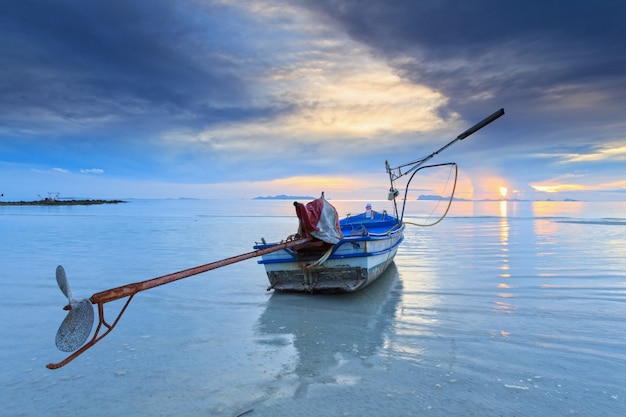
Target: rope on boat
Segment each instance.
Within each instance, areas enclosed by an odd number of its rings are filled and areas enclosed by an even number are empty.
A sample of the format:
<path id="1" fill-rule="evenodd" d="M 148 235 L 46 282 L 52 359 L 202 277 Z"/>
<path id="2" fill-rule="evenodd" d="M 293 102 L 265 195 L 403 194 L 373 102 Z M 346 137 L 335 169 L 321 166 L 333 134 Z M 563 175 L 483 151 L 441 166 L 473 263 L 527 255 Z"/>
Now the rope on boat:
<path id="1" fill-rule="evenodd" d="M 295 233 L 288 236 L 288 237 L 284 239 L 281 243 L 284 243 L 293 241 L 303 238 L 297 233 Z"/>
<path id="2" fill-rule="evenodd" d="M 333 244 L 326 252 L 325 254 L 316 261 L 312 263 L 307 265 L 304 270 L 312 270 L 321 267 L 327 261 L 331 254 L 334 248 Z"/>
<path id="3" fill-rule="evenodd" d="M 427 224 L 421 224 L 409 222 L 404 221 L 403 223 L 422 227 L 430 227 L 435 225 L 441 222 L 447 215 L 450 209 L 454 196 L 457 183 L 458 175 L 458 165 L 455 164 L 455 173 L 454 182 L 451 194 L 445 211 L 441 217 L 433 223 Z"/>
<path id="4" fill-rule="evenodd" d="M 324 255 L 314 262 L 308 265 L 303 268 L 304 281 L 304 285 L 308 287 L 314 286 L 317 282 L 313 282 L 313 277 L 311 273 L 313 270 L 321 268 L 326 261 L 327 261 L 331 254 L 333 250 L 335 245 L 332 245 L 325 253 Z"/>

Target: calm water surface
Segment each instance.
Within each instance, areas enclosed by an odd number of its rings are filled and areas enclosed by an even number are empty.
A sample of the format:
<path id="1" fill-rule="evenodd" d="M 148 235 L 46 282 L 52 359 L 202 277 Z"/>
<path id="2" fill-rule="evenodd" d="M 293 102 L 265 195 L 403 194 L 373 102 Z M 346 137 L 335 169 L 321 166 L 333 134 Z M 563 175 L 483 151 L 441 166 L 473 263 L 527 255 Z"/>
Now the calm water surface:
<path id="1" fill-rule="evenodd" d="M 353 295 L 307 296 L 266 292 L 267 281 L 263 268 L 252 259 L 144 292 L 135 297 L 117 328 L 101 342 L 65 367 L 51 372 L 44 365 L 65 358 L 54 346 L 55 332 L 63 319 L 66 300 L 56 284 L 54 270 L 59 263 L 65 266 L 75 297 L 87 298 L 97 291 L 162 275 L 249 251 L 256 240 L 279 240 L 296 231 L 297 221 L 290 201 L 132 200 L 129 204 L 79 207 L 0 207 L 0 313 L 0 415 L 15 416 L 119 415 L 186 416 L 251 416 L 543 416 L 552 415 L 623 416 L 626 409 L 626 203 L 540 202 L 456 202 L 446 220 L 433 227 L 409 226 L 394 265 L 373 286 Z M 411 202 L 407 221 L 423 224 L 434 220 L 432 203 Z M 333 202 L 341 215 L 363 211 L 364 202 Z M 106 304 L 107 317 L 113 317 L 120 306 L 118 302 Z M 387 202 L 374 202 L 374 209 L 390 209 Z"/>

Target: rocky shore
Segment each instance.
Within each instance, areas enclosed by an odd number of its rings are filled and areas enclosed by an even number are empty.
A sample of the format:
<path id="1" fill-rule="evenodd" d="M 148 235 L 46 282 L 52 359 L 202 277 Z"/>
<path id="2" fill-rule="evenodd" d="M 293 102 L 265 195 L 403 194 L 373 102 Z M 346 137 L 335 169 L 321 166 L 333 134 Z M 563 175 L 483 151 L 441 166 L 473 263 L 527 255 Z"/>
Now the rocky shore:
<path id="1" fill-rule="evenodd" d="M 50 199 L 46 198 L 46 199 L 31 201 L 22 201 L 4 202 L 0 201 L 0 206 L 57 206 L 80 205 L 87 205 L 110 204 L 126 203 L 122 200 L 112 200 L 90 199 L 70 200 L 66 200 Z"/>

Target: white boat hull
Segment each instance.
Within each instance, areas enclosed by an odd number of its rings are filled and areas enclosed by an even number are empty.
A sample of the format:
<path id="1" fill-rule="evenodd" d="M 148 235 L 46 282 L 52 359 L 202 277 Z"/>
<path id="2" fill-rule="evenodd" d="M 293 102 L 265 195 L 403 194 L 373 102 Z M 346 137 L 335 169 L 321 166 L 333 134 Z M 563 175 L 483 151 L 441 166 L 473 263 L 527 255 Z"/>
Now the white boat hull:
<path id="1" fill-rule="evenodd" d="M 392 232 L 381 234 L 368 233 L 364 235 L 352 235 L 345 237 L 335 245 L 328 248 L 329 254 L 319 249 L 314 253 L 306 250 L 296 251 L 289 249 L 277 251 L 264 255 L 259 262 L 264 265 L 270 284 L 269 289 L 284 291 L 307 292 L 352 292 L 362 289 L 378 278 L 388 267 L 392 262 L 403 239 L 403 233 L 404 227 L 399 227 Z M 323 262 L 319 262 L 324 255 L 328 256 Z M 254 248 L 262 248 L 270 245 L 261 245 Z"/>

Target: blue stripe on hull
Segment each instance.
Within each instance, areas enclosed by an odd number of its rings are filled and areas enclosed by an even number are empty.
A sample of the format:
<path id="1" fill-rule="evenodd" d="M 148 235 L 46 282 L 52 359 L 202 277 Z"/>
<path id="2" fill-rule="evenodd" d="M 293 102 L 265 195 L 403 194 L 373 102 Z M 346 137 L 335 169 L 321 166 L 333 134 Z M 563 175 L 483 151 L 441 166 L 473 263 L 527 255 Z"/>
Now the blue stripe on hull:
<path id="1" fill-rule="evenodd" d="M 341 221 L 342 231 L 345 237 L 336 244 L 328 247 L 331 253 L 321 265 L 314 265 L 324 254 L 323 249 L 286 249 L 263 255 L 258 263 L 264 265 L 270 284 L 269 289 L 300 292 L 351 292 L 359 290 L 377 279 L 393 261 L 398 248 L 403 239 L 404 225 L 398 226 L 396 218 L 384 214 L 376 213 L 375 219 L 367 219 L 362 215 L 350 217 Z M 277 244 L 254 245 L 254 249 L 265 249 Z"/>
<path id="2" fill-rule="evenodd" d="M 293 262 L 277 262 L 266 265 L 267 276 L 270 282 L 270 289 L 285 291 L 327 293 L 352 292 L 362 289 L 380 276 L 394 260 L 398 245 L 394 245 L 394 247 L 375 255 L 329 260 L 322 266 L 308 271 L 303 263 Z M 373 266 L 372 261 L 376 262 Z"/>

